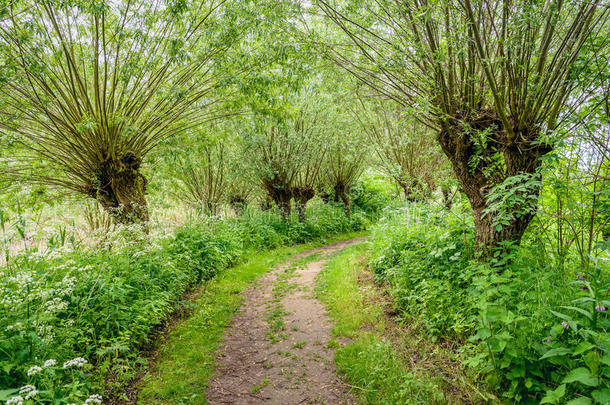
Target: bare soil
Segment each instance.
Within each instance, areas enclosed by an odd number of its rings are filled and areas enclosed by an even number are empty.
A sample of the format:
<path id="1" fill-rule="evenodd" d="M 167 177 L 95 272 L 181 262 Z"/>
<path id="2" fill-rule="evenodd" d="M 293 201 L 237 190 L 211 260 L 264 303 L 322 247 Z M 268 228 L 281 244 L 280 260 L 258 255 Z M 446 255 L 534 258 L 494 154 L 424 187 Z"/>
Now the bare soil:
<path id="1" fill-rule="evenodd" d="M 279 405 L 302 404 L 356 404 L 349 392 L 349 388 L 336 373 L 333 360 L 335 344 L 331 344 L 331 324 L 323 304 L 314 297 L 315 279 L 330 255 L 363 240 L 363 237 L 331 244 L 302 253 L 294 257 L 292 261 L 273 270 L 244 292 L 244 303 L 233 319 L 226 332 L 217 354 L 218 368 L 208 388 L 207 397 L 210 404 L 275 404 Z M 293 264 L 300 260 L 304 262 L 300 267 Z M 311 262 L 305 258 L 314 255 Z"/>

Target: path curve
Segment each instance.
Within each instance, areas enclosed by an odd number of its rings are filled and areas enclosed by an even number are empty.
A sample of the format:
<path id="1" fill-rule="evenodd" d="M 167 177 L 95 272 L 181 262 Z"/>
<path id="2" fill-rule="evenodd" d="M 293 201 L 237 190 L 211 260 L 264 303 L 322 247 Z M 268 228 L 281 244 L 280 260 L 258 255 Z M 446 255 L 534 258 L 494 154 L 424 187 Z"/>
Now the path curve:
<path id="1" fill-rule="evenodd" d="M 314 297 L 315 279 L 330 255 L 366 239 L 361 237 L 327 245 L 301 253 L 285 264 L 262 277 L 255 285 L 244 292 L 244 302 L 227 329 L 217 352 L 218 368 L 208 388 L 207 397 L 210 404 L 263 404 L 280 405 L 303 404 L 355 404 L 356 400 L 348 393 L 348 387 L 336 373 L 333 360 L 334 349 L 330 343 L 332 325 L 321 302 Z M 300 266 L 294 267 L 299 260 L 304 263 Z M 306 259 L 311 256 L 312 262 Z"/>

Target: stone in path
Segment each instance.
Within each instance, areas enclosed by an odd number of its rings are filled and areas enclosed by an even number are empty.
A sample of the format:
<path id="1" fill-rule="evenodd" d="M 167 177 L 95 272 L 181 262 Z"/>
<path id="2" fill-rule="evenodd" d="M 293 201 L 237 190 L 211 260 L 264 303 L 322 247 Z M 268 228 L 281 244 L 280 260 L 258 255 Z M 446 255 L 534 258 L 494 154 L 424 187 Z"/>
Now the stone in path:
<path id="1" fill-rule="evenodd" d="M 228 328 L 218 350 L 217 357 L 219 366 L 208 388 L 207 397 L 210 404 L 273 404 L 280 405 L 303 404 L 356 404 L 346 385 L 336 373 L 333 360 L 334 350 L 329 344 L 332 325 L 321 302 L 314 297 L 315 278 L 321 270 L 329 255 L 363 240 L 363 238 L 350 239 L 298 254 L 294 261 L 316 253 L 315 259 L 295 268 L 289 263 L 278 268 L 262 277 L 257 284 L 244 292 L 244 302 Z"/>

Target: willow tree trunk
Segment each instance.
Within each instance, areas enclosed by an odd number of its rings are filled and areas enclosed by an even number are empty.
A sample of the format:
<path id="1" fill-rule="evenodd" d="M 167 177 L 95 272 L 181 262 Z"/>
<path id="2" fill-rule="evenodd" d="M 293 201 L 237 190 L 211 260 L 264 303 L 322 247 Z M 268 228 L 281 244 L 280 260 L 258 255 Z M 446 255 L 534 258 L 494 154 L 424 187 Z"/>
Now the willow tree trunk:
<path id="1" fill-rule="evenodd" d="M 148 223 L 149 219 L 148 205 L 145 197 L 147 181 L 140 171 L 141 160 L 133 154 L 129 153 L 116 160 L 108 159 L 99 165 L 87 194 L 96 199 L 101 205 L 117 223 L 127 225 Z"/>
<path id="2" fill-rule="evenodd" d="M 291 204 L 292 194 L 291 189 L 283 186 L 278 186 L 276 185 L 267 187 L 267 191 L 271 200 L 275 203 L 280 213 L 284 219 L 289 220 L 291 213 Z"/>
<path id="3" fill-rule="evenodd" d="M 280 213 L 285 220 L 290 219 L 291 213 L 291 197 L 289 193 L 282 193 L 275 198 L 275 202 L 278 208 Z"/>
<path id="4" fill-rule="evenodd" d="M 410 202 L 414 202 L 421 201 L 423 196 L 423 187 L 421 183 L 418 179 L 414 179 L 413 177 L 408 177 L 406 174 L 402 176 L 397 176 L 394 178 L 403 191 L 406 201 Z"/>
<path id="5" fill-rule="evenodd" d="M 411 184 L 405 183 L 404 182 L 400 184 L 403 191 L 406 201 L 413 202 L 419 201 L 418 200 L 417 195 L 414 191 Z"/>
<path id="6" fill-rule="evenodd" d="M 339 200 L 343 203 L 345 212 L 348 217 L 351 217 L 351 210 L 350 199 L 349 195 L 350 187 L 342 183 L 338 183 L 334 186 L 335 196 L 335 200 Z"/>
<path id="7" fill-rule="evenodd" d="M 231 207 L 234 211 L 237 216 L 242 216 L 244 213 L 246 209 L 247 203 L 246 199 L 240 196 L 235 196 L 231 197 L 229 202 Z"/>
<path id="8" fill-rule="evenodd" d="M 260 207 L 262 211 L 269 211 L 272 207 L 272 203 L 273 199 L 271 197 L 267 196 L 266 195 L 265 199 L 260 202 Z"/>
<path id="9" fill-rule="evenodd" d="M 302 223 L 306 221 L 306 205 L 308 201 L 312 199 L 315 195 L 315 191 L 313 187 L 304 186 L 302 187 L 294 187 L 292 193 L 295 200 L 299 221 Z"/>
<path id="10" fill-rule="evenodd" d="M 476 245 L 479 252 L 485 257 L 489 256 L 498 249 L 504 250 L 507 243 L 518 245 L 525 231 L 535 215 L 535 206 L 530 210 L 512 210 L 514 214 L 520 211 L 510 221 L 500 226 L 496 223 L 498 213 L 490 212 L 489 194 L 494 187 L 501 184 L 508 178 L 523 179 L 523 183 L 512 184 L 513 188 L 524 188 L 529 175 L 535 175 L 542 164 L 542 156 L 551 151 L 551 147 L 539 142 L 539 132 L 515 131 L 517 135 L 515 140 L 509 143 L 501 125 L 489 112 L 485 112 L 468 122 L 467 129 L 459 123 L 450 126 L 445 122 L 444 130 L 439 132 L 438 140 L 444 153 L 448 156 L 457 179 L 470 202 L 473 212 L 476 235 Z M 487 131 L 489 149 L 481 152 L 480 147 L 475 147 L 468 131 Z M 503 165 L 501 171 L 496 168 L 497 161 L 480 158 L 493 156 L 498 152 L 502 153 Z M 541 188 L 528 186 L 529 200 L 536 201 Z M 494 175 L 488 174 L 495 169 Z M 478 162 L 473 167 L 473 161 Z"/>

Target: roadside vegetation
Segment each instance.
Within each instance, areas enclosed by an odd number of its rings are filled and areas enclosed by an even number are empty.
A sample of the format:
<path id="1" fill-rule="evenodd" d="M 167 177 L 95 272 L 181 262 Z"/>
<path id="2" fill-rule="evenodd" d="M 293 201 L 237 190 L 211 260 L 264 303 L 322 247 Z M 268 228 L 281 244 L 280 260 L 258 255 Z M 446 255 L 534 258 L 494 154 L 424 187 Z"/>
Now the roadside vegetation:
<path id="1" fill-rule="evenodd" d="M 316 243 L 370 231 L 370 240 L 335 256 L 318 281 L 318 295 L 333 315 L 337 368 L 362 403 L 537 403 L 583 405 L 610 404 L 610 7 L 605 1 L 458 0 L 403 1 L 381 0 L 0 0 L 0 400 L 8 405 L 121 403 L 141 396 L 144 403 L 188 403 L 194 385 L 201 387 L 196 400 L 205 402 L 204 389 L 214 369 L 214 350 L 249 284 L 294 253 Z M 275 381 L 262 380 L 251 394 L 269 391 Z M 191 374 L 193 363 L 201 363 L 201 373 Z M 268 319 L 271 330 L 282 319 Z"/>

